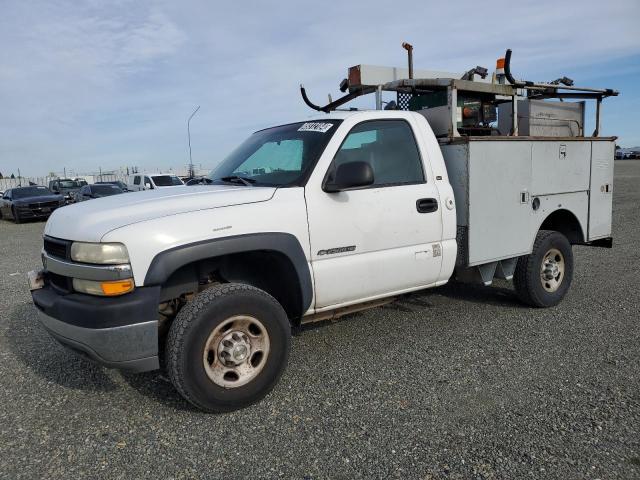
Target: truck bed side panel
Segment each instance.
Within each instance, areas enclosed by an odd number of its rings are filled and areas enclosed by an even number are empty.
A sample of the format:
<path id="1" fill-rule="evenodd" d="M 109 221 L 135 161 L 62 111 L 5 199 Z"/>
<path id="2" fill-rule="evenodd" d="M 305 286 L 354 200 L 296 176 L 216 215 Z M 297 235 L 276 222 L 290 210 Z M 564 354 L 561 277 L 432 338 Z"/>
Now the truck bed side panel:
<path id="1" fill-rule="evenodd" d="M 453 190 L 456 206 L 456 220 L 458 226 L 468 226 L 468 166 L 469 148 L 468 144 L 460 144 L 458 145 L 445 145 L 441 148 L 445 161 L 450 184 Z"/>
<path id="2" fill-rule="evenodd" d="M 591 163 L 591 181 L 589 190 L 590 194 L 588 238 L 589 241 L 611 236 L 612 230 L 612 202 L 614 155 L 614 142 L 595 141 L 591 143 L 592 148 Z"/>

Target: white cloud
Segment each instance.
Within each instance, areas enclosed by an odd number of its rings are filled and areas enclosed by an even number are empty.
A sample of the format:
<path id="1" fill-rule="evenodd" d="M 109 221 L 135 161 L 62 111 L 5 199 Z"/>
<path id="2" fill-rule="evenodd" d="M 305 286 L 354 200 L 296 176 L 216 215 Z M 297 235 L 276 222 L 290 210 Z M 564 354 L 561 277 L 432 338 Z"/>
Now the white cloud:
<path id="1" fill-rule="evenodd" d="M 635 0 L 602 3 L 594 1 L 572 2 L 523 1 L 506 6 L 468 2 L 407 1 L 398 3 L 362 1 L 339 2 L 211 2 L 203 0 L 187 2 L 155 1 L 81 2 L 23 2 L 3 3 L 0 30 L 0 171 L 22 170 L 36 175 L 66 166 L 89 171 L 126 165 L 178 166 L 186 162 L 186 118 L 197 103 L 203 106 L 192 124 L 194 156 L 198 162 L 211 163 L 254 128 L 307 116 L 311 113 L 301 102 L 296 86 L 303 81 L 313 98 L 323 102 L 328 92 L 339 96 L 337 86 L 348 66 L 360 63 L 403 65 L 406 59 L 400 45 L 404 39 L 415 45 L 416 66 L 457 71 L 480 64 L 491 68 L 507 46 L 514 50 L 513 65 L 517 74 L 536 80 L 547 80 L 580 70 L 603 82 L 610 80 L 596 66 L 613 59 L 628 59 L 640 55 L 640 37 L 637 32 L 640 4 Z M 620 109 L 613 120 L 622 123 Z"/>

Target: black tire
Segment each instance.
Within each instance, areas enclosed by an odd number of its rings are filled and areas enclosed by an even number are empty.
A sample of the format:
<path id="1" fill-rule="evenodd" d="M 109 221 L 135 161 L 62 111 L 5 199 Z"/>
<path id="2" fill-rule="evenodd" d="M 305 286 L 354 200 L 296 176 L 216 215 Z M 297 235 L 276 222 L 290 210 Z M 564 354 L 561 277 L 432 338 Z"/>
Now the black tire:
<path id="1" fill-rule="evenodd" d="M 166 344 L 165 358 L 167 373 L 174 386 L 183 397 L 198 408 L 210 412 L 227 412 L 247 406 L 260 400 L 272 390 L 285 370 L 289 354 L 291 339 L 291 326 L 283 308 L 272 296 L 263 291 L 248 285 L 230 283 L 212 287 L 195 296 L 177 315 L 170 328 Z M 257 318 L 267 331 L 270 347 L 265 362 L 257 376 L 244 385 L 232 388 L 226 388 L 214 382 L 208 375 L 203 362 L 203 357 L 209 336 L 220 325 L 236 315 L 247 315 Z M 220 361 L 217 357 L 214 361 Z"/>
<path id="2" fill-rule="evenodd" d="M 19 224 L 22 223 L 22 220 L 19 215 L 15 208 L 16 207 L 12 207 L 12 214 L 14 221 L 15 224 Z"/>
<path id="3" fill-rule="evenodd" d="M 570 287 L 573 275 L 573 255 L 571 245 L 565 236 L 556 231 L 542 230 L 537 234 L 531 254 L 519 258 L 515 271 L 513 280 L 516 292 L 520 300 L 524 303 L 534 307 L 549 307 L 557 305 L 563 299 Z M 557 258 L 561 258 L 564 264 L 562 276 L 558 276 L 560 281 L 555 280 L 558 284 L 556 291 L 547 291 L 553 286 L 544 282 L 541 276 L 542 265 L 546 255 L 554 249 L 561 253 Z"/>

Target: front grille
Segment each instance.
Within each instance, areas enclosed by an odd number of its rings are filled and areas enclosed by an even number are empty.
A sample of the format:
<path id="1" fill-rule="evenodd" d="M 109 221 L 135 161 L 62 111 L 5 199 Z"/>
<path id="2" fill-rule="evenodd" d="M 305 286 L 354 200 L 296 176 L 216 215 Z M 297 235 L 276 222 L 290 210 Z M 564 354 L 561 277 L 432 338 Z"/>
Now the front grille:
<path id="1" fill-rule="evenodd" d="M 63 259 L 70 259 L 70 248 L 71 242 L 65 240 L 57 239 L 50 237 L 44 237 L 44 249 L 47 254 L 51 256 L 56 257 Z"/>
<path id="2" fill-rule="evenodd" d="M 28 207 L 32 209 L 47 208 L 57 207 L 60 203 L 57 201 L 50 201 L 46 202 L 42 202 L 32 203 L 28 204 Z"/>

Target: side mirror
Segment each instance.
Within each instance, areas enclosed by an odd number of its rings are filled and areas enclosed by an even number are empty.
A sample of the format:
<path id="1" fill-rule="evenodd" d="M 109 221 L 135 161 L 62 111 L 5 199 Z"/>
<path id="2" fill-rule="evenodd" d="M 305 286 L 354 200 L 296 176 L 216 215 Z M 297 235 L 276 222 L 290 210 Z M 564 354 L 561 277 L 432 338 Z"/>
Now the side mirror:
<path id="1" fill-rule="evenodd" d="M 372 185 L 374 182 L 374 173 L 370 164 L 362 161 L 355 161 L 340 164 L 336 171 L 333 181 L 326 183 L 324 187 L 324 191 L 331 193 L 339 192 L 345 190 Z"/>

